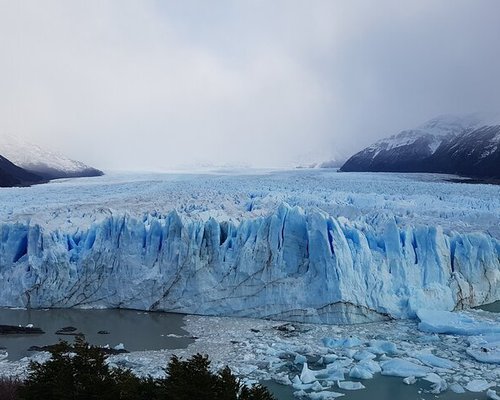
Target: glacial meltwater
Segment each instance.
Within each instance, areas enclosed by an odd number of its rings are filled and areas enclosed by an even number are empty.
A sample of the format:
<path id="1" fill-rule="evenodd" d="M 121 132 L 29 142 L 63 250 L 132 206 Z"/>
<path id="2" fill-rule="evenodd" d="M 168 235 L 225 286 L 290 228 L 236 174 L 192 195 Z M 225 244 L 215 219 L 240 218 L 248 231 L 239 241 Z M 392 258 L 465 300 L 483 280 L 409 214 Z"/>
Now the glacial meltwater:
<path id="1" fill-rule="evenodd" d="M 481 309 L 483 310 L 495 313 L 500 313 L 500 301 L 497 301 L 492 303 L 483 305 L 476 308 Z"/>
<path id="2" fill-rule="evenodd" d="M 60 340 L 73 341 L 74 335 L 55 334 L 62 329 L 70 327 L 77 328 L 70 334 L 82 333 L 88 342 L 95 345 L 113 347 L 122 343 L 127 351 L 131 351 L 185 348 L 194 341 L 189 335 L 187 331 L 183 330 L 183 315 L 181 314 L 115 309 L 97 310 L 63 309 L 30 310 L 22 309 L 0 309 L 0 325 L 26 326 L 30 324 L 41 329 L 46 333 L 39 334 L 0 335 L 0 348 L 7 349 L 9 360 L 16 360 L 34 353 L 27 350 L 32 346 L 43 346 L 55 344 Z"/>
<path id="3" fill-rule="evenodd" d="M 367 388 L 362 390 L 350 391 L 335 389 L 335 392 L 345 394 L 340 398 L 348 400 L 398 400 L 402 399 L 409 400 L 484 400 L 488 398 L 486 393 L 478 393 L 468 392 L 459 394 L 448 391 L 438 394 L 431 393 L 431 384 L 426 382 L 421 381 L 413 385 L 408 385 L 404 384 L 401 378 L 379 375 L 373 379 L 360 381 Z M 295 399 L 293 394 L 295 391 L 292 387 L 279 384 L 271 381 L 262 382 L 273 394 L 277 400 L 291 400 Z"/>
<path id="4" fill-rule="evenodd" d="M 216 370 L 228 364 L 235 373 L 248 383 L 261 382 L 271 390 L 277 400 L 291 400 L 299 389 L 276 383 L 301 374 L 302 367 L 300 356 L 308 358 L 310 370 L 318 371 L 327 367 L 323 362 L 316 361 L 320 355 L 333 357 L 332 372 L 336 363 L 347 360 L 349 365 L 357 363 L 348 357 L 355 357 L 356 349 L 366 347 L 362 345 L 351 348 L 324 348 L 322 338 L 326 337 L 345 338 L 359 338 L 363 343 L 382 339 L 394 344 L 397 354 L 391 354 L 395 359 L 407 357 L 418 357 L 424 348 L 432 348 L 438 356 L 444 356 L 460 365 L 453 370 L 435 369 L 448 383 L 459 382 L 465 387 L 471 380 L 486 379 L 498 392 L 498 382 L 494 371 L 497 365 L 479 363 L 466 353 L 468 339 L 450 335 L 439 335 L 418 331 L 416 321 L 395 321 L 356 325 L 336 325 L 293 324 L 255 319 L 211 317 L 128 310 L 98 310 L 56 309 L 44 310 L 0 309 L 0 324 L 22 326 L 33 325 L 42 329 L 46 333 L 37 335 L 0 335 L 0 347 L 5 347 L 9 354 L 9 361 L 0 361 L 0 368 L 5 376 L 23 376 L 27 368 L 27 361 L 14 361 L 36 353 L 27 351 L 29 347 L 55 344 L 59 339 L 71 341 L 74 337 L 56 334 L 60 329 L 72 327 L 84 335 L 86 340 L 93 344 L 115 346 L 121 343 L 132 353 L 110 356 L 111 365 L 129 368 L 142 376 L 162 374 L 171 354 L 175 354 L 185 359 L 198 352 L 209 355 Z M 321 392 L 323 396 L 343 394 L 344 398 L 355 400 L 416 399 L 467 400 L 487 398 L 486 391 L 458 394 L 449 389 L 439 394 L 433 393 L 432 384 L 420 378 L 412 385 L 404 385 L 402 377 L 384 376 L 377 372 L 372 379 L 358 380 L 345 374 L 344 380 L 353 383 L 359 382 L 366 388 L 362 390 L 347 390 L 335 382 Z M 478 319 L 485 318 L 493 319 L 493 315 L 483 311 L 473 311 L 467 315 Z M 384 355 L 379 355 L 380 360 L 389 359 Z M 162 349 L 166 351 L 140 351 Z"/>

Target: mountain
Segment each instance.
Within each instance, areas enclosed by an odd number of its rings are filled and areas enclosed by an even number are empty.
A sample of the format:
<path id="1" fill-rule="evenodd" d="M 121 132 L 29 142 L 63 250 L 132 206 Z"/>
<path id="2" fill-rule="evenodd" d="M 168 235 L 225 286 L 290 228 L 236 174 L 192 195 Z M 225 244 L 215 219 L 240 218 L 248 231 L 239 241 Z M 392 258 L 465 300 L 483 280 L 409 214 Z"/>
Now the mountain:
<path id="1" fill-rule="evenodd" d="M 469 132 L 465 132 L 450 140 L 445 141 L 435 152 L 429 161 L 429 168 L 439 172 L 450 172 L 455 174 L 481 177 L 500 178 L 500 125 L 493 126 L 484 126 Z"/>
<path id="2" fill-rule="evenodd" d="M 73 160 L 61 154 L 44 149 L 39 146 L 16 137 L 8 136 L 0 136 L 0 153 L 17 165 L 30 172 L 47 180 L 60 178 L 83 177 L 98 176 L 103 175 L 103 172 L 78 161 Z"/>
<path id="3" fill-rule="evenodd" d="M 464 117 L 444 116 L 435 118 L 415 129 L 402 131 L 398 134 L 377 142 L 354 155 L 341 167 L 341 171 L 407 172 L 431 172 L 457 174 L 474 177 L 487 178 L 500 178 L 500 124 L 488 122 L 474 115 Z"/>
<path id="4" fill-rule="evenodd" d="M 23 186 L 42 182 L 43 178 L 39 176 L 29 172 L 17 166 L 4 157 L 0 155 L 0 187 Z"/>

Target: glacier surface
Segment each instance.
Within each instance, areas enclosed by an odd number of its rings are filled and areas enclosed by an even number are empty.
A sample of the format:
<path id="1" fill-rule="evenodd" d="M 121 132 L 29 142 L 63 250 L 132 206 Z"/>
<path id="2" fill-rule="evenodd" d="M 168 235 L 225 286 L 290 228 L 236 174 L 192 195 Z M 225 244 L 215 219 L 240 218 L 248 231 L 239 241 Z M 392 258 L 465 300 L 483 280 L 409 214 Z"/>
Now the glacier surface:
<path id="1" fill-rule="evenodd" d="M 419 309 L 453 310 L 500 300 L 500 243 L 498 229 L 500 192 L 497 186 L 455 184 L 441 181 L 442 177 L 430 175 L 350 174 L 315 171 L 286 171 L 248 174 L 150 175 L 133 178 L 120 176 L 56 182 L 42 187 L 8 189 L 0 192 L 0 305 L 18 307 L 67 307 L 108 308 L 115 307 L 209 315 L 256 317 L 318 323 L 348 323 L 414 317 Z"/>

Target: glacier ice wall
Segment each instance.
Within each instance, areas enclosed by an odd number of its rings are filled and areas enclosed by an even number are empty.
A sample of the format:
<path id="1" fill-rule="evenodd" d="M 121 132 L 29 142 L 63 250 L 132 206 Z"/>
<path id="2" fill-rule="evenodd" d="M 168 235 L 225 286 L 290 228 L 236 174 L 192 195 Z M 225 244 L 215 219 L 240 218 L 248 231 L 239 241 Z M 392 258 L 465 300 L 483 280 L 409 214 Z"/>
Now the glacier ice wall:
<path id="1" fill-rule="evenodd" d="M 446 233 L 439 227 L 428 226 L 400 227 L 390 217 L 383 224 L 336 219 L 319 210 L 306 211 L 283 204 L 271 215 L 234 223 L 230 221 L 219 222 L 212 218 L 206 221 L 189 220 L 174 211 L 165 216 L 147 215 L 141 220 L 125 215 L 111 216 L 87 229 L 74 232 L 50 231 L 28 223 L 4 224 L 0 226 L 0 306 L 109 308 L 116 307 L 212 315 L 243 316 L 326 323 L 350 323 L 372 321 L 391 317 L 400 318 L 414 317 L 420 307 L 448 310 L 479 305 L 500 299 L 500 242 L 486 233 Z"/>

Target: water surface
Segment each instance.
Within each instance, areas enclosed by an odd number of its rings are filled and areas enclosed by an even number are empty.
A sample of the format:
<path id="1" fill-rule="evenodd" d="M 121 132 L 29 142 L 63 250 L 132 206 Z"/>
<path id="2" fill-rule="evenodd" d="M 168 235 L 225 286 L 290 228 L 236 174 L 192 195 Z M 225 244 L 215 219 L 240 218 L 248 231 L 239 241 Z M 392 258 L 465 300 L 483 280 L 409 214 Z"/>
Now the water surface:
<path id="1" fill-rule="evenodd" d="M 102 346 L 108 344 L 112 347 L 122 342 L 129 351 L 185 348 L 194 341 L 184 329 L 183 314 L 178 314 L 117 309 L 97 310 L 61 309 L 37 310 L 13 309 L 0 309 L 0 324 L 25 326 L 31 324 L 42 329 L 46 334 L 28 335 L 0 335 L 0 346 L 7 349 L 10 360 L 16 360 L 33 353 L 27 351 L 29 347 L 56 344 L 60 339 L 72 342 L 73 336 L 55 334 L 59 329 L 70 326 L 77 328 L 77 332 L 82 332 L 89 343 Z M 110 334 L 98 334 L 99 331 L 106 331 Z"/>
<path id="2" fill-rule="evenodd" d="M 486 393 L 477 393 L 467 392 L 463 394 L 456 394 L 448 390 L 438 395 L 429 392 L 431 389 L 431 384 L 419 379 L 415 385 L 407 385 L 403 383 L 402 378 L 385 376 L 378 374 L 373 379 L 360 381 L 367 388 L 362 390 L 350 391 L 342 390 L 337 387 L 332 389 L 332 391 L 345 394 L 345 396 L 338 398 L 348 400 L 397 400 L 401 399 L 408 400 L 473 400 L 475 399 L 480 400 L 487 399 Z M 282 385 L 271 381 L 262 382 L 274 395 L 277 400 L 291 400 L 296 399 L 292 394 L 296 390 L 289 386 Z"/>
<path id="3" fill-rule="evenodd" d="M 498 301 L 488 304 L 482 305 L 476 308 L 481 309 L 487 311 L 496 313 L 500 313 L 500 301 Z"/>

